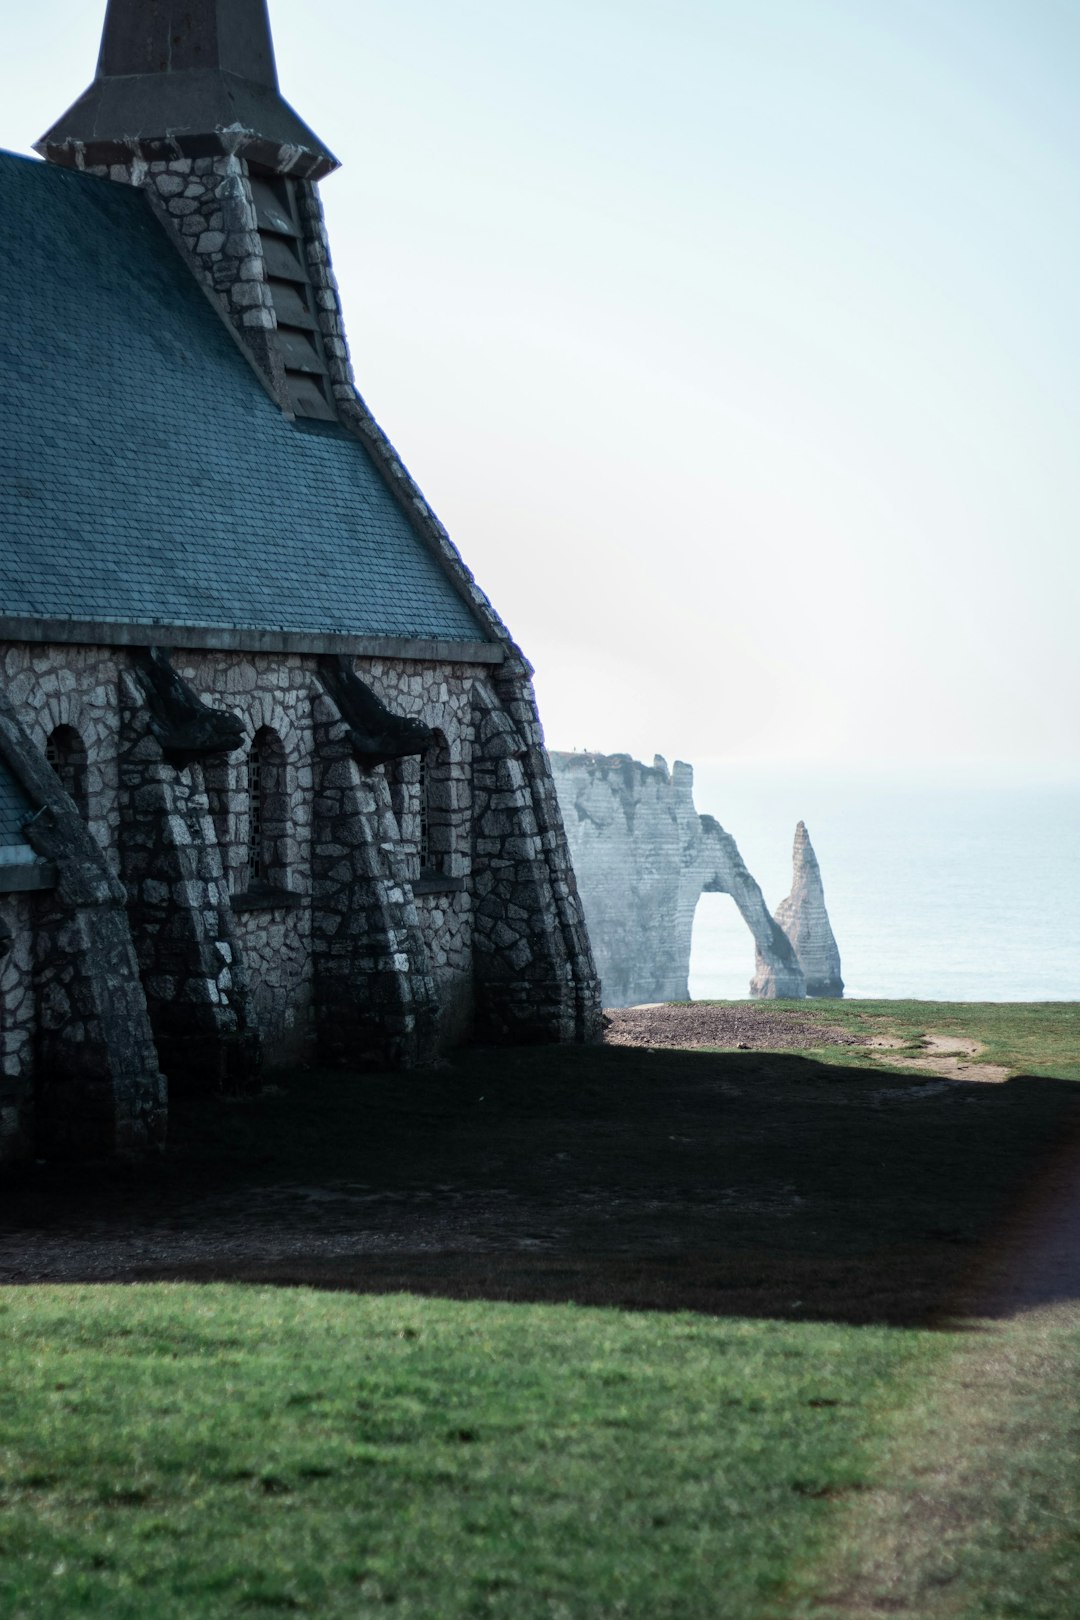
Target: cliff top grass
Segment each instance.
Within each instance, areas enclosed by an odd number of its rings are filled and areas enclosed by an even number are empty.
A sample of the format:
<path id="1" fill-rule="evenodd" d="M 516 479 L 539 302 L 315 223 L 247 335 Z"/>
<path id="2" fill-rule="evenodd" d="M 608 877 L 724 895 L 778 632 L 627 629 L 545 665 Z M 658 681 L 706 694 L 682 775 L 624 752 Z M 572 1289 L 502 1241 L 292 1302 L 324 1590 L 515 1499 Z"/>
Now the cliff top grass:
<path id="1" fill-rule="evenodd" d="M 1066 1262 L 1043 1301 L 986 1315 L 999 1275 L 1033 1276 L 1034 1211 L 1075 1185 L 1080 1091 L 1065 1077 L 1069 1009 L 1040 1031 L 1041 1010 L 825 1003 L 769 1010 L 837 1030 L 882 1029 L 923 1057 L 929 1035 L 990 1039 L 1016 1078 L 997 1083 L 935 1077 L 897 1065 L 897 1047 L 722 1052 L 624 1048 L 464 1052 L 433 1074 L 362 1076 L 297 1070 L 261 1096 L 178 1098 L 170 1154 L 150 1171 L 39 1167 L 10 1186 L 0 1265 L 26 1282 L 0 1293 L 0 1612 L 29 1620 L 83 1614 L 130 1620 L 280 1614 L 565 1620 L 837 1620 L 854 1615 L 1070 1620 L 1080 1573 L 1080 1290 Z"/>
<path id="2" fill-rule="evenodd" d="M 811 1000 L 796 1001 L 716 1002 L 672 1003 L 672 1007 L 691 1009 L 701 1019 L 708 1008 L 733 1015 L 752 1033 L 758 1019 L 765 1026 L 788 1023 L 796 1032 L 808 1027 L 810 1034 L 797 1042 L 802 1049 L 828 1054 L 832 1061 L 849 1064 L 895 1062 L 928 1054 L 934 1041 L 962 1041 L 980 1048 L 971 1058 L 972 1064 L 1004 1067 L 1009 1073 L 1080 1080 L 1080 1001 L 1033 1003 L 960 1003 L 888 1000 Z M 871 1043 L 850 1045 L 819 1039 L 815 1032 L 823 1026 L 835 1030 L 847 1040 Z M 737 1042 L 717 1041 L 714 1050 L 731 1049 Z M 873 1044 L 885 1040 L 896 1044 L 879 1052 Z M 769 1033 L 753 1043 L 764 1049 L 769 1045 Z"/>
<path id="3" fill-rule="evenodd" d="M 808 1003 L 815 1013 L 848 1032 L 871 1036 L 890 1035 L 902 1039 L 897 1056 L 922 1056 L 931 1037 L 972 1041 L 982 1047 L 971 1062 L 1005 1067 L 1011 1073 L 1080 1081 L 1080 1001 L 1035 1003 L 953 1003 L 914 1001 L 861 1000 Z M 855 1050 L 833 1052 L 839 1061 L 856 1061 Z M 806 1008 L 807 1004 L 776 1003 L 786 1009 Z"/>

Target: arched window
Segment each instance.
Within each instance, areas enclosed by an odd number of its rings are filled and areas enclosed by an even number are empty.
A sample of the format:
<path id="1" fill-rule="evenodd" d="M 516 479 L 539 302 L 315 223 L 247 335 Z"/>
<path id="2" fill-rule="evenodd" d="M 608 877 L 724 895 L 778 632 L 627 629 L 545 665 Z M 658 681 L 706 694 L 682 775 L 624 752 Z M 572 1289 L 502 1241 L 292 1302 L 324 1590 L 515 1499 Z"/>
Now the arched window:
<path id="1" fill-rule="evenodd" d="M 444 737 L 436 731 L 436 741 L 419 760 L 417 810 L 417 839 L 421 876 L 447 875 L 451 871 L 454 845 L 453 828 L 453 789 L 448 748 Z"/>
<path id="2" fill-rule="evenodd" d="M 419 860 L 421 871 L 433 869 L 430 833 L 431 829 L 430 804 L 429 798 L 431 778 L 428 757 L 424 755 L 419 757 L 418 785 L 418 844 Z"/>
<path id="3" fill-rule="evenodd" d="M 434 743 L 424 754 L 407 756 L 387 763 L 385 767 L 393 810 L 398 826 L 402 850 L 410 864 L 412 881 L 441 879 L 454 873 L 454 791 L 449 748 L 443 735 L 436 730 Z"/>
<path id="4" fill-rule="evenodd" d="M 264 880 L 267 863 L 264 833 L 263 762 L 264 751 L 260 743 L 260 738 L 256 737 L 249 752 L 248 761 L 248 793 L 249 815 L 248 864 L 249 886 Z"/>
<path id="5" fill-rule="evenodd" d="M 289 821 L 289 810 L 284 751 L 281 740 L 272 729 L 265 727 L 256 732 L 247 759 L 248 835 L 247 860 L 248 891 L 264 888 L 286 889 L 288 876 L 286 844 Z"/>
<path id="6" fill-rule="evenodd" d="M 46 742 L 45 753 L 46 760 L 52 767 L 65 791 L 73 801 L 85 820 L 88 815 L 87 761 L 86 750 L 78 733 L 69 725 L 60 725 L 53 730 Z"/>

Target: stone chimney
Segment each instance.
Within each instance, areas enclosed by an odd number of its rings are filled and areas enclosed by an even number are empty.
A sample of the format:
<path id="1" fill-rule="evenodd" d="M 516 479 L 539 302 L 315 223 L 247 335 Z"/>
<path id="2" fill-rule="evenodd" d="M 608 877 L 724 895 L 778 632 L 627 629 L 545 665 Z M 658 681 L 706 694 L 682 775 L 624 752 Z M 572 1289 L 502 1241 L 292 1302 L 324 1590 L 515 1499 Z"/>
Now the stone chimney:
<path id="1" fill-rule="evenodd" d="M 294 415 L 336 420 L 339 402 L 354 400 L 354 387 L 321 206 L 314 184 L 337 168 L 337 160 L 280 95 L 266 0 L 108 0 L 97 72 L 92 84 L 37 144 L 37 150 L 51 162 L 145 189 L 239 333 L 282 408 Z"/>

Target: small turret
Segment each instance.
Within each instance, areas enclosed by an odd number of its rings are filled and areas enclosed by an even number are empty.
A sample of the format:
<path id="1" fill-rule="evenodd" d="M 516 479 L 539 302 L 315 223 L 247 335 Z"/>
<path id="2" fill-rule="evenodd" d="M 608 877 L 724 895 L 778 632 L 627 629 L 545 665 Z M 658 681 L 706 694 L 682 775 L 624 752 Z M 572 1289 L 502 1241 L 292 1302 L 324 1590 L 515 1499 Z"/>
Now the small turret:
<path id="1" fill-rule="evenodd" d="M 92 168 L 126 163 L 132 154 L 146 161 L 238 155 L 274 173 L 318 180 L 337 167 L 337 161 L 280 95 L 266 0 L 109 0 L 96 75 L 88 89 L 36 145 L 39 153 L 65 167 Z"/>

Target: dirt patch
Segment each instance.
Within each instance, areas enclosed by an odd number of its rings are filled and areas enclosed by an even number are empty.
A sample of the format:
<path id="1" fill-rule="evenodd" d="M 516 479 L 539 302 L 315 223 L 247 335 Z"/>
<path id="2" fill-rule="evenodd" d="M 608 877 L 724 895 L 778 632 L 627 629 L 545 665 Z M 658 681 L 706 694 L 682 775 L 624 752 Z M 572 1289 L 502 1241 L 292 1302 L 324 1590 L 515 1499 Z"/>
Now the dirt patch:
<path id="1" fill-rule="evenodd" d="M 929 1034 L 920 1041 L 918 1054 L 909 1052 L 910 1039 L 898 1035 L 862 1034 L 831 1024 L 813 1011 L 793 1008 L 777 1009 L 764 1002 L 719 1005 L 705 1002 L 643 1004 L 628 1008 L 607 1009 L 606 1044 L 651 1049 L 766 1051 L 807 1051 L 833 1047 L 856 1047 L 889 1054 L 889 1065 L 926 1073 L 943 1082 L 960 1080 L 978 1083 L 1001 1083 L 1009 1078 L 1010 1069 L 978 1061 L 983 1046 L 970 1039 Z"/>
<path id="2" fill-rule="evenodd" d="M 902 1053 L 890 1058 L 890 1062 L 909 1069 L 926 1072 L 945 1080 L 960 1080 L 977 1083 L 1001 1083 L 1008 1080 L 1012 1071 L 1005 1067 L 981 1062 L 978 1055 L 985 1049 L 977 1042 L 962 1038 L 930 1035 L 921 1038 L 919 1054 Z M 869 1042 L 871 1048 L 892 1052 L 908 1046 L 909 1042 L 900 1037 L 878 1037 Z"/>
<path id="3" fill-rule="evenodd" d="M 605 1040 L 608 1045 L 681 1049 L 707 1048 L 764 1051 L 819 1049 L 826 1046 L 863 1046 L 871 1044 L 869 1038 L 828 1024 L 810 1013 L 788 1009 L 777 1010 L 764 1003 L 718 1005 L 704 1002 L 647 1004 L 607 1010 Z"/>

